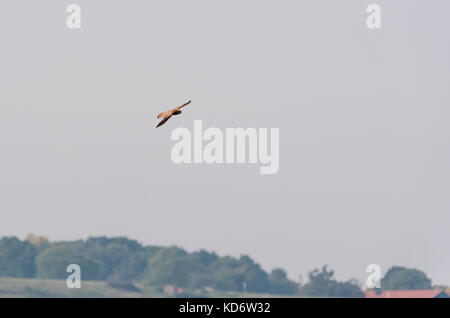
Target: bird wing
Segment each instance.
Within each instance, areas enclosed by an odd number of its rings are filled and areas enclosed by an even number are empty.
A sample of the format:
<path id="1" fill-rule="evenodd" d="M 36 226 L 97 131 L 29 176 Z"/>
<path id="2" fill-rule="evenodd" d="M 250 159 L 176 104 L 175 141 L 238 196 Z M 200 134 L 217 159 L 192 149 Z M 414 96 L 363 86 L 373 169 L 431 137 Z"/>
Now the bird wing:
<path id="1" fill-rule="evenodd" d="M 157 128 L 161 126 L 167 122 L 167 120 L 172 116 L 165 116 L 162 121 L 160 121 L 158 125 L 155 127 Z"/>
<path id="2" fill-rule="evenodd" d="M 174 111 L 178 110 L 190 104 L 191 102 L 191 100 L 188 101 L 188 102 L 182 105 L 175 108 Z"/>

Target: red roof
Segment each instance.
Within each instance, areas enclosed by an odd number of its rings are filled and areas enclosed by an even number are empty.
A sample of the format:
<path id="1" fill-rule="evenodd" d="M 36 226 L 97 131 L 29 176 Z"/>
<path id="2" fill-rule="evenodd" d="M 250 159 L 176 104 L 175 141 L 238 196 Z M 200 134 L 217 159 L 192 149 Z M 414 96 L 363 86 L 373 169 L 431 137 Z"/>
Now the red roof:
<path id="1" fill-rule="evenodd" d="M 375 294 L 377 293 L 373 290 L 365 290 L 365 298 L 434 298 L 440 294 L 445 292 L 440 289 L 431 289 L 429 290 L 399 290 L 383 291 L 379 294 Z"/>

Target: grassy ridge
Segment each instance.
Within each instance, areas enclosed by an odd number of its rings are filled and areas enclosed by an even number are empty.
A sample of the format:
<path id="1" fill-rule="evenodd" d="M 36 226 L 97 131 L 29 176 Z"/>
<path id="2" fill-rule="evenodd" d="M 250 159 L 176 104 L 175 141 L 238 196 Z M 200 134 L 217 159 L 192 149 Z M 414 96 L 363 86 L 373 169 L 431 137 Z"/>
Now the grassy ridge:
<path id="1" fill-rule="evenodd" d="M 48 280 L 34 279 L 12 278 L 0 278 L 0 297 L 42 297 L 46 298 L 53 297 L 63 298 L 70 297 L 94 297 L 98 298 L 109 297 L 118 297 L 122 298 L 127 297 L 143 297 L 143 293 L 137 293 L 119 290 L 111 287 L 105 282 L 98 282 L 90 281 L 82 282 L 82 288 L 78 289 L 68 289 L 64 280 Z M 154 297 L 158 297 L 155 290 Z"/>
<path id="2" fill-rule="evenodd" d="M 141 292 L 132 292 L 111 287 L 107 282 L 101 281 L 83 281 L 80 289 L 68 289 L 64 280 L 51 280 L 15 278 L 0 278 L 0 298 L 18 298 L 22 297 L 29 298 L 119 298 L 146 298 L 171 297 L 161 292 L 158 288 L 135 284 Z M 199 291 L 191 290 L 186 290 L 182 296 L 189 297 L 247 297 L 251 298 L 266 297 L 277 297 L 276 295 L 247 293 L 214 291 L 210 293 L 203 293 Z"/>

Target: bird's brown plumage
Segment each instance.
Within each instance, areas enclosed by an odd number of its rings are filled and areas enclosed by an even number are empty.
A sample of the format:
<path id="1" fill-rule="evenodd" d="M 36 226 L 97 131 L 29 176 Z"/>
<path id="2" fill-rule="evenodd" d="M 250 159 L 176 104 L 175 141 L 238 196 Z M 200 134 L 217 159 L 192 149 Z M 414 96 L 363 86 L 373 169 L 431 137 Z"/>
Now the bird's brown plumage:
<path id="1" fill-rule="evenodd" d="M 159 118 L 164 117 L 162 121 L 158 123 L 159 124 L 155 127 L 157 128 L 161 126 L 169 120 L 172 115 L 177 115 L 181 113 L 180 109 L 187 105 L 191 103 L 191 101 L 188 101 L 188 102 L 184 104 L 166 112 L 161 112 L 163 113 L 158 114 L 157 118 Z"/>

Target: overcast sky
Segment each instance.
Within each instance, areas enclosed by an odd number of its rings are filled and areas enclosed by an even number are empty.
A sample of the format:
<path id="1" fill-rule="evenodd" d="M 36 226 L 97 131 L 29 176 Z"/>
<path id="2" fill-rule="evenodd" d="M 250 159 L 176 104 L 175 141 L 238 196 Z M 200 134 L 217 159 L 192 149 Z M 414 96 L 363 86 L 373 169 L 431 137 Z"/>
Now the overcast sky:
<path id="1" fill-rule="evenodd" d="M 30 232 L 45 235 L 54 240 L 68 240 L 100 235 L 124 235 L 150 245 L 178 245 L 190 251 L 202 248 L 224 255 L 248 254 L 268 270 L 280 265 L 295 279 L 314 268 L 329 263 L 339 279 L 357 278 L 365 282 L 367 264 L 380 264 L 384 273 L 393 264 L 423 269 L 435 283 L 450 283 L 450 127 L 450 80 L 449 1 L 404 1 L 230 0 L 86 1 L 39 1 L 3 0 L 0 4 L 0 234 L 24 237 Z M 203 126 L 220 128 L 247 127 L 280 128 L 280 169 L 277 175 L 260 175 L 258 165 L 173 164 L 170 157 L 172 130 L 180 126 L 192 130 L 194 119 L 203 119 Z M 372 31 L 366 27 L 366 6 L 372 2 L 382 5 L 382 29 Z M 82 6 L 82 30 L 69 30 L 66 26 L 66 5 L 75 2 Z M 194 101 L 179 115 L 157 130 L 157 113 L 190 100 Z"/>

